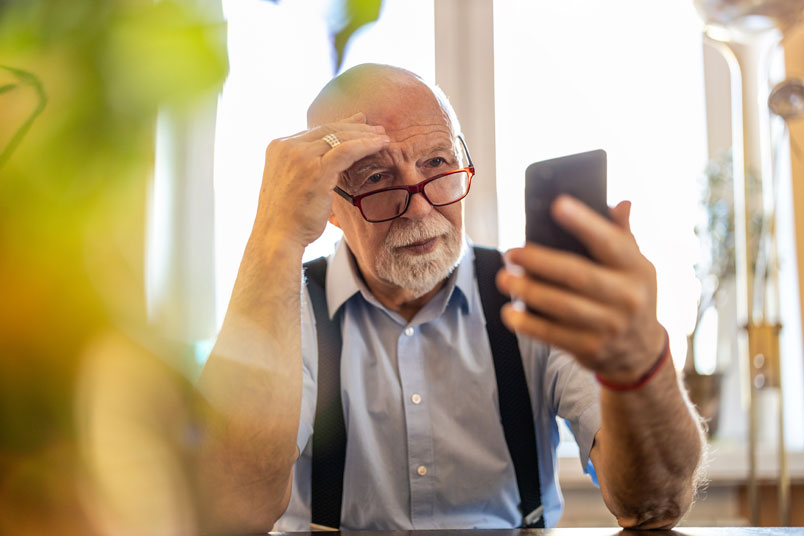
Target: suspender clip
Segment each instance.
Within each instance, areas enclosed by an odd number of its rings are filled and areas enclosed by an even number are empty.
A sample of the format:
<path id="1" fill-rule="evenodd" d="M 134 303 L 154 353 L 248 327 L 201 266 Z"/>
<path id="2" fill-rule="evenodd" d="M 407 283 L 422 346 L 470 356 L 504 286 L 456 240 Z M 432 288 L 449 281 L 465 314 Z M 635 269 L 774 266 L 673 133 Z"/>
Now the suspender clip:
<path id="1" fill-rule="evenodd" d="M 523 518 L 523 528 L 535 528 L 536 524 L 542 519 L 544 511 L 544 506 L 540 505 L 535 509 L 528 514 Z"/>

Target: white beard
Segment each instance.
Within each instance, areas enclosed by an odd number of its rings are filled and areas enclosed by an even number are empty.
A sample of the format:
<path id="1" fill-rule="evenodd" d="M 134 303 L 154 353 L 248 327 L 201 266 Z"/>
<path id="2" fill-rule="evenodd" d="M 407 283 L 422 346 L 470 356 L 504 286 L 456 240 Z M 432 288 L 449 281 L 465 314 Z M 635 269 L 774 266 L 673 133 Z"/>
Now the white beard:
<path id="1" fill-rule="evenodd" d="M 433 211 L 432 216 L 424 220 L 399 219 L 394 221 L 377 256 L 376 267 L 377 275 L 384 281 L 409 291 L 415 299 L 424 295 L 449 276 L 460 260 L 464 243 L 461 232 L 437 211 Z M 433 238 L 441 237 L 434 251 L 422 254 L 413 254 L 403 251 L 401 247 Z"/>

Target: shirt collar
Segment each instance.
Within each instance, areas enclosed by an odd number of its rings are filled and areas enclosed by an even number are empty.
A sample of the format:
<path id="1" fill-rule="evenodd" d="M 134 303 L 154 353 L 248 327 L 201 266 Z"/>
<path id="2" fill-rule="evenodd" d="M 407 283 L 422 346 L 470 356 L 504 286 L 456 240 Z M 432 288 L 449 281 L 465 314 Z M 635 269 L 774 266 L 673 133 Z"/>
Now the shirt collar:
<path id="1" fill-rule="evenodd" d="M 328 313 L 331 320 L 342 305 L 356 294 L 361 293 L 368 301 L 376 306 L 384 308 L 376 299 L 361 278 L 356 265 L 356 261 L 345 240 L 342 239 L 337 245 L 329 263 L 326 275 L 326 295 L 328 307 Z M 447 299 L 444 306 L 453 299 L 460 300 L 461 308 L 465 314 L 471 313 L 473 302 L 473 292 L 475 275 L 474 270 L 474 254 L 470 240 L 464 238 L 463 253 L 458 265 L 448 279 L 446 287 Z"/>

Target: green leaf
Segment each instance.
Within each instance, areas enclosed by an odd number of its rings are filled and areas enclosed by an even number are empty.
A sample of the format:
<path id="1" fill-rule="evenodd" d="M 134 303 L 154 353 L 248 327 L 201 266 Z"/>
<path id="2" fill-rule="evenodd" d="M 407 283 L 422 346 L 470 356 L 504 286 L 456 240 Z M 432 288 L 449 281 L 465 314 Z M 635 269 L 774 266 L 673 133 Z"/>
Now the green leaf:
<path id="1" fill-rule="evenodd" d="M 346 46 L 355 32 L 364 26 L 375 22 L 379 17 L 382 6 L 382 0 L 341 0 L 343 4 L 341 14 L 345 24 L 331 35 L 331 39 L 336 58 L 335 63 L 335 74 L 339 71 L 342 65 Z"/>
<path id="2" fill-rule="evenodd" d="M 43 110 L 47 102 L 47 98 L 44 92 L 40 79 L 34 74 L 25 70 L 4 65 L 0 65 L 0 67 L 16 76 L 22 83 L 33 87 L 37 95 L 39 101 L 37 107 L 33 110 L 31 114 L 13 135 L 11 139 L 6 146 L 0 149 L 0 169 L 4 164 L 22 140 L 35 119 Z M 0 87 L 0 94 L 14 88 L 18 84 L 8 84 Z"/>

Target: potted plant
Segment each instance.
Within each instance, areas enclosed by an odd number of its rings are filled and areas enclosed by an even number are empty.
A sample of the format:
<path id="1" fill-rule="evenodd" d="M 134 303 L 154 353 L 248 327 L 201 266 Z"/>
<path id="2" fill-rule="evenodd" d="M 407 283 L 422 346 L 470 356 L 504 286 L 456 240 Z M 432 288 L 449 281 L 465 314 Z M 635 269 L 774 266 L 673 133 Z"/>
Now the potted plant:
<path id="1" fill-rule="evenodd" d="M 691 400 L 707 422 L 710 437 L 717 433 L 723 363 L 719 363 L 715 355 L 715 371 L 703 370 L 696 361 L 695 347 L 697 337 L 716 337 L 720 345 L 719 329 L 712 333 L 706 333 L 701 329 L 707 314 L 725 305 L 732 307 L 736 297 L 734 283 L 736 272 L 733 167 L 731 151 L 726 151 L 709 162 L 705 169 L 701 190 L 701 204 L 706 218 L 694 230 L 701 243 L 702 252 L 701 261 L 695 265 L 696 274 L 701 284 L 701 290 L 694 327 L 687 337 L 687 352 L 684 368 L 684 378 Z M 746 176 L 749 213 L 750 256 L 755 266 L 763 226 L 761 186 L 756 176 L 748 172 Z"/>

